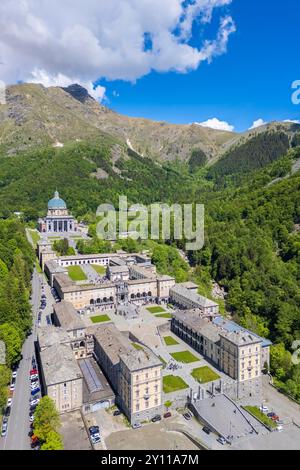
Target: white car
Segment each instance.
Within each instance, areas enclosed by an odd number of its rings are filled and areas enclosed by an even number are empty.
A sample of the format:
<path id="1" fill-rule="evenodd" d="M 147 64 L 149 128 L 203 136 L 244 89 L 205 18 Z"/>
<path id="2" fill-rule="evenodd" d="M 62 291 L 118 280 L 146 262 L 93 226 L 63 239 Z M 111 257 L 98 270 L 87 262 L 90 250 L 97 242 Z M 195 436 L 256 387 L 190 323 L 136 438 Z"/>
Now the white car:
<path id="1" fill-rule="evenodd" d="M 30 406 L 35 406 L 39 404 L 40 400 L 39 398 L 35 399 L 34 399 L 30 401 Z"/>
<path id="2" fill-rule="evenodd" d="M 38 382 L 34 382 L 32 383 L 31 384 L 31 390 L 34 390 L 39 387 L 39 386 Z"/>
<path id="3" fill-rule="evenodd" d="M 13 383 L 15 382 L 11 383 L 10 387 L 10 391 L 14 391 L 15 389 L 15 383 Z"/>
<path id="4" fill-rule="evenodd" d="M 282 432 L 283 430 L 283 426 L 282 425 L 278 425 L 276 429 L 277 432 Z"/>
<path id="5" fill-rule="evenodd" d="M 32 422 L 33 422 L 35 418 L 34 414 L 33 414 L 29 416 L 29 421 Z"/>
<path id="6" fill-rule="evenodd" d="M 35 375 L 31 375 L 30 378 L 31 382 L 36 382 L 39 378 L 38 374 L 33 374 Z"/>
<path id="7" fill-rule="evenodd" d="M 11 406 L 12 404 L 12 398 L 8 398 L 7 402 L 7 406 Z"/>
<path id="8" fill-rule="evenodd" d="M 101 442 L 101 438 L 99 433 L 95 434 L 94 433 L 91 437 L 92 443 L 95 444 L 99 443 Z"/>
<path id="9" fill-rule="evenodd" d="M 7 423 L 3 423 L 2 426 L 1 436 L 4 437 L 6 436 L 7 432 L 7 427 L 8 427 Z"/>
<path id="10" fill-rule="evenodd" d="M 262 406 L 259 408 L 261 412 L 265 414 L 269 412 L 269 408 L 266 406 Z"/>
<path id="11" fill-rule="evenodd" d="M 14 378 L 14 380 L 17 376 L 17 371 L 14 371 L 12 374 L 12 378 Z"/>

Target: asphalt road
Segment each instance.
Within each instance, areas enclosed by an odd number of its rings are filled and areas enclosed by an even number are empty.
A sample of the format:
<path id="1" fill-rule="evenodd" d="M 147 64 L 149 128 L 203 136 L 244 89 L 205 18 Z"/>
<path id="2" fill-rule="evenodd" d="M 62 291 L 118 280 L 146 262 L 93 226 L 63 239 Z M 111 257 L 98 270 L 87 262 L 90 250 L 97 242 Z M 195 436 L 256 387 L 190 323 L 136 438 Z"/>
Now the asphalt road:
<path id="1" fill-rule="evenodd" d="M 29 418 L 30 386 L 30 376 L 31 362 L 34 351 L 34 341 L 36 337 L 36 320 L 40 305 L 41 291 L 41 282 L 42 276 L 35 270 L 33 274 L 32 284 L 33 332 L 26 340 L 23 346 L 22 353 L 23 357 L 19 366 L 18 372 L 11 410 L 11 414 L 8 423 L 8 430 L 7 434 L 4 438 L 0 438 L 0 450 L 30 450 L 28 433 L 30 428 Z"/>

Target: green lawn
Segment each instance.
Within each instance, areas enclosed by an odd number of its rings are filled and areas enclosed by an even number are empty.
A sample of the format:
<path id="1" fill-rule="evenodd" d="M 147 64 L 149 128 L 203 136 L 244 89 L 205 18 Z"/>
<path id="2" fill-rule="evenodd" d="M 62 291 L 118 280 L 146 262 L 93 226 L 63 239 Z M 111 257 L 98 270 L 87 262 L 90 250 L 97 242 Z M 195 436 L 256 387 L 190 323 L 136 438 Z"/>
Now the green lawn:
<path id="1" fill-rule="evenodd" d="M 165 312 L 165 309 L 159 306 L 155 306 L 151 307 L 148 307 L 147 309 L 150 313 L 154 314 L 158 313 L 162 313 Z"/>
<path id="2" fill-rule="evenodd" d="M 101 275 L 105 275 L 106 273 L 106 268 L 105 266 L 95 265 L 97 264 L 93 264 L 91 265 L 94 270 L 99 274 Z"/>
<path id="3" fill-rule="evenodd" d="M 87 280 L 87 277 L 80 266 L 71 266 L 67 268 L 69 276 L 73 281 L 82 281 Z"/>
<path id="4" fill-rule="evenodd" d="M 268 427 L 272 428 L 273 429 L 277 427 L 277 426 L 276 422 L 275 422 L 259 410 L 259 408 L 254 406 L 244 406 L 243 408 L 247 411 L 253 416 L 263 423 Z"/>
<path id="5" fill-rule="evenodd" d="M 172 317 L 172 315 L 168 313 L 164 313 L 162 314 L 154 315 L 158 318 L 164 318 L 171 319 Z"/>
<path id="6" fill-rule="evenodd" d="M 163 389 L 164 393 L 169 393 L 189 388 L 185 381 L 180 377 L 179 377 L 171 375 L 163 377 Z"/>
<path id="7" fill-rule="evenodd" d="M 184 351 L 180 352 L 172 353 L 171 356 L 178 362 L 186 363 L 186 364 L 199 361 L 200 359 L 193 355 L 191 352 L 187 351 Z"/>
<path id="8" fill-rule="evenodd" d="M 110 317 L 107 315 L 98 315 L 100 316 L 95 316 L 91 317 L 91 321 L 94 323 L 102 323 L 106 322 L 111 321 Z"/>
<path id="9" fill-rule="evenodd" d="M 137 350 L 144 351 L 144 349 L 140 344 L 136 343 L 132 343 L 132 346 Z"/>
<path id="10" fill-rule="evenodd" d="M 194 378 L 199 382 L 203 384 L 217 380 L 221 377 L 220 376 L 207 366 L 205 366 L 193 370 L 191 374 L 193 378 Z"/>
<path id="11" fill-rule="evenodd" d="M 174 338 L 170 336 L 167 336 L 163 338 L 166 345 L 167 346 L 172 346 L 180 344 L 174 339 Z"/>

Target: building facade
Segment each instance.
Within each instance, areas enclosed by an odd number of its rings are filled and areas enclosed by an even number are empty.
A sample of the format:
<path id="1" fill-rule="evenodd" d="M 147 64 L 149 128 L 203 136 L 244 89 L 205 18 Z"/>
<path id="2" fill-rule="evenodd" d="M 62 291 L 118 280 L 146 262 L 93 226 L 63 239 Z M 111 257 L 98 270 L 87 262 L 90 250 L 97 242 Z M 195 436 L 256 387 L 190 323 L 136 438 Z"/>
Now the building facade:
<path id="1" fill-rule="evenodd" d="M 39 219 L 39 230 L 41 233 L 54 234 L 72 233 L 77 231 L 77 223 L 73 216 L 69 214 L 66 204 L 64 200 L 60 198 L 58 191 L 55 191 L 54 196 L 48 203 L 48 210 L 47 215 L 44 219 Z"/>

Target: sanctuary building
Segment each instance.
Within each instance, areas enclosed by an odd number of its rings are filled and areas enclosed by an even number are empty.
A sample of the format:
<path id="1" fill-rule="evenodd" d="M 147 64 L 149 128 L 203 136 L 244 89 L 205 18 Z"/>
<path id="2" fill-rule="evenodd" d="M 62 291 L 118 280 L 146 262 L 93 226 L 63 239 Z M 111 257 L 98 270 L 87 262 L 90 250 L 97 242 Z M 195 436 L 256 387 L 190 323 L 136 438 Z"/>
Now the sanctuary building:
<path id="1" fill-rule="evenodd" d="M 68 233 L 77 232 L 77 222 L 73 216 L 69 214 L 66 204 L 64 200 L 60 198 L 58 191 L 56 191 L 53 198 L 48 202 L 48 208 L 47 217 L 39 219 L 38 223 L 40 232 L 50 234 L 64 234 Z"/>

